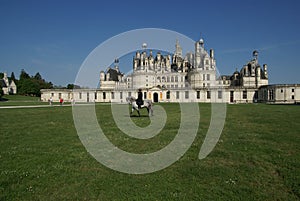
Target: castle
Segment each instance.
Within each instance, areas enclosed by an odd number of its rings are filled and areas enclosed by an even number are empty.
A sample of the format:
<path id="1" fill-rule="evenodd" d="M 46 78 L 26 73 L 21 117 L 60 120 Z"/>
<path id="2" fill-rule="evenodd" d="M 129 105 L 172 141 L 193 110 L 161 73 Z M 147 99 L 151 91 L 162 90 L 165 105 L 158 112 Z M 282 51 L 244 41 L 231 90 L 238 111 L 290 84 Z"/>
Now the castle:
<path id="1" fill-rule="evenodd" d="M 15 80 L 10 79 L 7 75 L 7 73 L 3 73 L 3 77 L 4 78 L 0 79 L 0 87 L 2 88 L 3 94 L 7 94 L 5 95 L 12 94 L 17 94 L 17 87 L 14 81 Z"/>
<path id="2" fill-rule="evenodd" d="M 190 52 L 184 56 L 179 41 L 176 41 L 174 53 L 163 55 L 160 51 L 154 54 L 152 50 L 148 50 L 145 42 L 142 46 L 142 50 L 135 53 L 132 63 L 132 73 L 126 75 L 120 71 L 118 58 L 115 61 L 113 67 L 108 67 L 105 72 L 100 71 L 100 86 L 98 89 L 54 90 L 42 90 L 42 100 L 48 100 L 51 96 L 54 101 L 61 97 L 66 100 L 74 100 L 77 102 L 113 102 L 120 103 L 125 102 L 127 96 L 137 96 L 138 89 L 142 90 L 144 99 L 150 99 L 156 102 L 215 102 L 238 103 L 269 102 L 276 101 L 276 93 L 283 93 L 283 87 L 286 95 L 285 98 L 279 101 L 286 103 L 292 103 L 300 100 L 300 89 L 298 85 L 268 85 L 268 69 L 266 64 L 260 65 L 258 61 L 258 51 L 253 51 L 252 55 L 252 59 L 243 66 L 240 71 L 236 70 L 232 75 L 218 75 L 216 68 L 216 61 L 213 48 L 207 51 L 204 46 L 204 41 L 202 38 L 195 42 L 194 53 Z"/>

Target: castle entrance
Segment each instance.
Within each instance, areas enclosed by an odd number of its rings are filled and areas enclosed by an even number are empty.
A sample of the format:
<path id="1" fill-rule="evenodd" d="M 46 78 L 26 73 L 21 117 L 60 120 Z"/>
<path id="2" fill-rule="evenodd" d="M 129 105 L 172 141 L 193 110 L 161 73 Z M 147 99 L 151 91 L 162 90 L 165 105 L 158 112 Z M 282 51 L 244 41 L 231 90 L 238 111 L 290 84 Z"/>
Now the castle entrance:
<path id="1" fill-rule="evenodd" d="M 158 102 L 158 93 L 155 92 L 153 95 L 153 100 L 154 102 Z"/>

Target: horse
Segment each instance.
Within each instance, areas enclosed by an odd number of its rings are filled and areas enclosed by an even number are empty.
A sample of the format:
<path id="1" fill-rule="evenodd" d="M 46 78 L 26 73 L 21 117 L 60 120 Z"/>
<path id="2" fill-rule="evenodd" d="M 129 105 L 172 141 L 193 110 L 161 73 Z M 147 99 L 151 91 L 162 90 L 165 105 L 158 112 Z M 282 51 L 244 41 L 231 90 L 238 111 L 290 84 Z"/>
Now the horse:
<path id="1" fill-rule="evenodd" d="M 136 98 L 132 96 L 130 96 L 126 98 L 126 101 L 130 104 L 131 104 L 132 107 L 130 115 L 131 116 L 135 109 L 137 111 L 139 116 L 140 116 L 140 113 L 139 108 L 136 102 Z M 140 109 L 145 108 L 146 108 L 148 112 L 148 113 L 149 116 L 153 116 L 153 104 L 151 100 L 146 100 L 148 99 L 144 100 L 144 102 L 140 107 L 142 108 Z"/>

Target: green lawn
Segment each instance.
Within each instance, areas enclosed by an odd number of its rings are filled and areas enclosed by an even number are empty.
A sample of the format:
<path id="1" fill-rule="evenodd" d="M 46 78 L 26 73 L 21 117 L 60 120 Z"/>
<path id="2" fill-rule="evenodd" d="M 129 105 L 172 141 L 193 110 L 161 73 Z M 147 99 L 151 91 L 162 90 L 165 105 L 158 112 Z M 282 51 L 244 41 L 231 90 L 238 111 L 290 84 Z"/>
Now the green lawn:
<path id="1" fill-rule="evenodd" d="M 21 106 L 38 105 L 47 105 L 50 103 L 46 102 L 42 102 L 40 99 L 40 97 L 24 96 L 22 95 L 4 95 L 0 100 L 0 107 L 3 106 L 18 106 L 23 105 Z M 54 102 L 53 105 L 59 105 L 59 103 L 58 102 Z M 70 104 L 69 102 L 65 102 L 64 104 Z"/>
<path id="2" fill-rule="evenodd" d="M 48 104 L 48 103 L 40 101 L 40 97 L 23 96 L 21 95 L 5 95 L 1 97 L 0 102 L 0 107 L 3 106 L 9 106 L 26 105 L 41 105 Z"/>
<path id="3" fill-rule="evenodd" d="M 228 105 L 226 123 L 221 137 L 216 147 L 210 155 L 203 160 L 198 160 L 198 154 L 210 122 L 210 104 L 199 104 L 200 108 L 201 118 L 198 134 L 192 146 L 182 158 L 171 166 L 158 172 L 144 175 L 130 175 L 114 171 L 102 165 L 89 155 L 77 136 L 73 121 L 71 107 L 61 107 L 14 109 L 0 109 L 1 126 L 0 141 L 0 200 L 152 200 L 279 200 L 300 200 L 300 105 L 266 105 L 262 104 Z M 168 116 L 167 124 L 160 134 L 148 140 L 139 140 L 128 137 L 116 128 L 108 105 L 97 104 L 96 109 L 99 122 L 109 139 L 116 145 L 125 150 L 138 153 L 152 152 L 165 146 L 173 139 L 179 126 L 180 113 L 178 104 L 161 104 L 167 112 Z M 133 117 L 132 120 L 141 127 L 148 125 L 151 121 L 146 117 Z"/>

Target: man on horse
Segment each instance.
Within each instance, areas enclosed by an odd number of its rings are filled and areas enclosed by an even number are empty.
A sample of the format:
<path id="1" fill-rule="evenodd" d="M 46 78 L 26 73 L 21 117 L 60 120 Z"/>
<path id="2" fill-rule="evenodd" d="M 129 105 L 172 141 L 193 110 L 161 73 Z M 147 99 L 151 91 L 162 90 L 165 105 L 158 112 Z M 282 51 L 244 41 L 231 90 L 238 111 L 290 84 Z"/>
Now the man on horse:
<path id="1" fill-rule="evenodd" d="M 138 94 L 138 98 L 136 100 L 136 104 L 137 104 L 139 109 L 141 109 L 141 105 L 145 104 L 144 103 L 143 100 L 143 96 L 142 91 L 143 90 L 139 89 Z"/>

